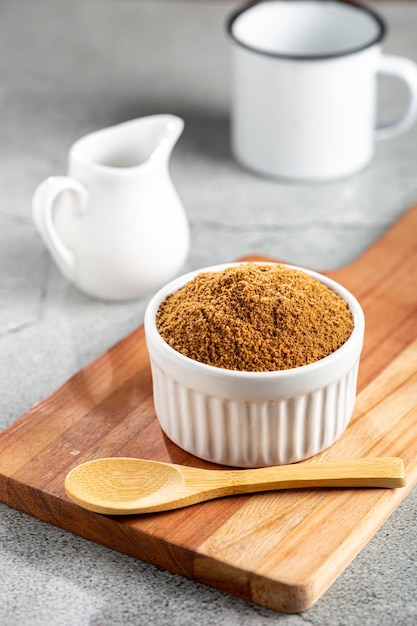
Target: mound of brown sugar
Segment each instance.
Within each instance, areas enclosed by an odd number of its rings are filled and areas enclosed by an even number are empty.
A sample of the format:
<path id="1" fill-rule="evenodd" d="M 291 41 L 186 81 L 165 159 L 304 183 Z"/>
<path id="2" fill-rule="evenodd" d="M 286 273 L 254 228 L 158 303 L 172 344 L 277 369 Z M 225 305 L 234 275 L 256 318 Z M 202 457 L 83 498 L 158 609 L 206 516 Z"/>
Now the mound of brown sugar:
<path id="1" fill-rule="evenodd" d="M 233 370 L 248 371 L 268 371 L 289 369 L 309 364 L 327 356 L 339 348 L 349 337 L 353 329 L 353 317 L 347 303 L 334 291 L 305 272 L 277 264 L 263 264 L 247 263 L 216 272 L 205 272 L 198 275 L 175 293 L 168 296 L 160 306 L 156 320 L 159 333 L 172 348 L 192 359 L 214 366 Z"/>

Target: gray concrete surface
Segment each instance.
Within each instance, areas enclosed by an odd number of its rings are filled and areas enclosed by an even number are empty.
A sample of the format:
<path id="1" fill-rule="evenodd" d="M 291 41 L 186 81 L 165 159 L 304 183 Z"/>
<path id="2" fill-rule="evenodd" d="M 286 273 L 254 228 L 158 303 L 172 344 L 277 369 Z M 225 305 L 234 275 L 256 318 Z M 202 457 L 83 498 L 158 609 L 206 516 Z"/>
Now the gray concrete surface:
<path id="1" fill-rule="evenodd" d="M 373 165 L 348 180 L 322 185 L 287 185 L 258 178 L 240 169 L 229 156 L 229 71 L 224 19 L 236 3 L 215 1 L 87 0 L 0 0 L 0 429 L 4 428 L 78 370 L 142 323 L 146 299 L 124 304 L 106 304 L 89 299 L 70 286 L 58 272 L 34 228 L 29 209 L 35 186 L 48 175 L 65 173 L 67 150 L 73 141 L 89 131 L 150 113 L 171 112 L 182 116 L 187 127 L 172 156 L 171 172 L 191 224 L 192 246 L 185 270 L 230 260 L 252 251 L 321 270 L 350 263 L 388 228 L 417 198 L 417 126 L 405 136 L 378 144 Z M 41 522 L 0 504 L 0 624 L 7 626 L 163 626 L 220 625 L 410 626 L 417 623 L 417 493 L 415 489 L 317 604 L 303 615 L 286 616 L 251 604 L 113 552 Z M 390 24 L 384 51 L 417 59 L 417 2 L 377 5 Z M 399 109 L 405 95 L 400 84 L 386 80 L 381 83 L 381 115 L 389 116 Z"/>

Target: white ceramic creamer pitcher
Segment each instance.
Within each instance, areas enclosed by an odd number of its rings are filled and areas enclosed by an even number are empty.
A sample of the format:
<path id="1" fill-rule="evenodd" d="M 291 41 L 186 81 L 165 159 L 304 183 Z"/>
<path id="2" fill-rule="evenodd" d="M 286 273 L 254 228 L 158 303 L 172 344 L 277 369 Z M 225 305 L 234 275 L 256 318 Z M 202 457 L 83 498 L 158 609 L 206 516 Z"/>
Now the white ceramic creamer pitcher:
<path id="1" fill-rule="evenodd" d="M 33 197 L 33 215 L 35 223 L 54 260 L 65 277 L 82 291 L 94 297 L 109 300 L 134 299 L 151 293 L 176 275 L 186 259 L 189 249 L 189 228 L 186 214 L 170 178 L 168 167 L 170 154 L 184 127 L 183 119 L 172 115 L 154 115 L 130 121 L 92 133 L 76 141 L 69 151 L 68 176 L 51 177 L 40 184 Z"/>

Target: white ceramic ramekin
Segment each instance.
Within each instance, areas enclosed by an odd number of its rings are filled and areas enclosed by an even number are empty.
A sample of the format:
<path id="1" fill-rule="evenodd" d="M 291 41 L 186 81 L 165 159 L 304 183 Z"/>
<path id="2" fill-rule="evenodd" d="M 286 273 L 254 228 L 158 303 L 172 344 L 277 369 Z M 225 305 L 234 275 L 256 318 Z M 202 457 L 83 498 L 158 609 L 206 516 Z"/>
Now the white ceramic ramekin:
<path id="1" fill-rule="evenodd" d="M 155 320 L 160 305 L 167 295 L 176 291 L 201 272 L 222 270 L 234 264 L 209 267 L 179 277 L 157 292 L 148 305 L 144 321 L 146 340 L 151 362 L 155 411 L 162 429 L 173 442 L 195 456 L 220 464 L 238 467 L 257 467 L 293 463 L 310 457 L 327 448 L 341 436 L 350 421 L 355 403 L 357 375 L 364 334 L 364 316 L 360 305 L 351 293 L 334 281 L 316 272 L 303 270 L 336 291 L 348 303 L 354 319 L 354 329 L 347 342 L 330 355 L 314 363 L 293 369 L 269 372 L 243 372 L 223 369 L 198 362 L 183 355 L 170 347 L 158 333 Z"/>

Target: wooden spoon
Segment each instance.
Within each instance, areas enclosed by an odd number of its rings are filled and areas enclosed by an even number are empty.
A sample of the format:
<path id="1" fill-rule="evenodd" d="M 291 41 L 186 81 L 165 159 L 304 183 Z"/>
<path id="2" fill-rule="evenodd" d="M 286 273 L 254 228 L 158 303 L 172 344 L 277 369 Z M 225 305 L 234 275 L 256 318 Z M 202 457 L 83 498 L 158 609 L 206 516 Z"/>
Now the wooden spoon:
<path id="1" fill-rule="evenodd" d="M 165 511 L 224 496 L 272 490 L 319 487 L 379 487 L 392 488 L 405 486 L 405 468 L 402 460 L 398 458 L 371 458 L 314 462 L 246 470 L 210 470 L 153 461 L 121 457 L 113 457 L 89 461 L 78 466 L 68 473 L 65 480 L 65 490 L 68 497 L 83 508 L 99 513 L 115 515 L 124 515 Z"/>

